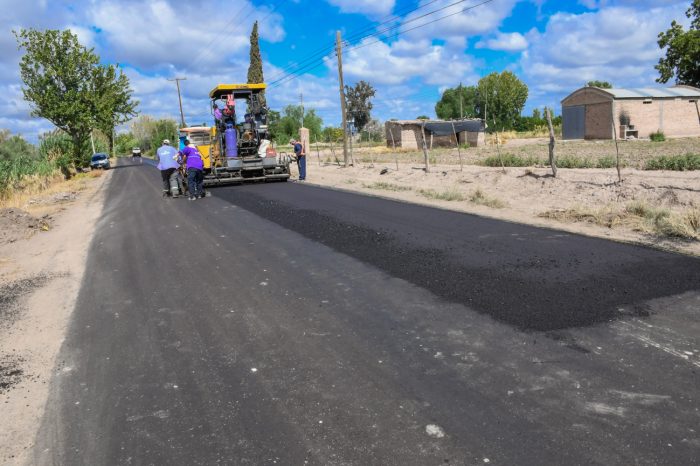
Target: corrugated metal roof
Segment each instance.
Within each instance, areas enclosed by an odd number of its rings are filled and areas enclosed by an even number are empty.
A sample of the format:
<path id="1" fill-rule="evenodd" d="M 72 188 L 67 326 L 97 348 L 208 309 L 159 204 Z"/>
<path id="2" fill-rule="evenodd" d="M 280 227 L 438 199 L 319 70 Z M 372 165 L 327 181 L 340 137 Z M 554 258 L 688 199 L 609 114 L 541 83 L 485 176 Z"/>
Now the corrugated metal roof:
<path id="1" fill-rule="evenodd" d="M 657 98 L 672 98 L 681 97 L 700 98 L 700 89 L 683 86 L 673 86 L 675 87 L 663 88 L 624 88 L 602 89 L 605 92 L 612 94 L 614 98 L 621 99 Z"/>

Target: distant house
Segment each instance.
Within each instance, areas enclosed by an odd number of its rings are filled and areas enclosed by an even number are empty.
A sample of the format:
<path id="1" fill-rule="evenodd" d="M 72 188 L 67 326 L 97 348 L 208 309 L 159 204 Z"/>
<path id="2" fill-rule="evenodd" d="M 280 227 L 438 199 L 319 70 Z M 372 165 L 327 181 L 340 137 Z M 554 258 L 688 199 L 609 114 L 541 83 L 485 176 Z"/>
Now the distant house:
<path id="1" fill-rule="evenodd" d="M 700 97 L 700 89 L 689 86 L 675 86 L 667 88 L 605 89 L 593 87 L 584 87 L 572 93 L 562 101 L 562 127 L 563 139 L 613 139 L 613 122 L 618 139 L 637 138 L 645 138 L 656 131 L 663 131 L 666 136 L 677 137 L 685 137 L 700 136 L 700 109 L 697 102 Z"/>
<path id="2" fill-rule="evenodd" d="M 423 133 L 425 133 L 425 140 L 427 148 L 438 147 L 455 147 L 458 141 L 460 145 L 480 146 L 484 145 L 485 137 L 485 127 L 482 119 L 471 119 L 467 120 L 448 121 L 438 120 L 395 120 L 386 122 L 385 127 L 387 146 L 406 149 L 422 149 Z"/>

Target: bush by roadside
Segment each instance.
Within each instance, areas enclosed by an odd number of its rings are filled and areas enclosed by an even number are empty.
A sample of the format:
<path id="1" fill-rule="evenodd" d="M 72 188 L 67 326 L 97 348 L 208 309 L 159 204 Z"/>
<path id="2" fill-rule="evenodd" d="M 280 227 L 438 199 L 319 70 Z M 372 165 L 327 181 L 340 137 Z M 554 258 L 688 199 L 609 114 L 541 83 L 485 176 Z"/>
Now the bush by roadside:
<path id="1" fill-rule="evenodd" d="M 645 170 L 670 170 L 679 171 L 700 170 L 700 154 L 693 154 L 689 153 L 684 155 L 679 155 L 661 156 L 653 158 L 647 161 L 644 167 Z"/>
<path id="2" fill-rule="evenodd" d="M 526 156 L 520 156 L 508 153 L 501 157 L 495 156 L 488 157 L 482 161 L 482 165 L 490 167 L 520 167 L 549 166 L 548 161 L 536 157 Z M 611 156 L 603 156 L 596 159 L 583 157 L 569 156 L 557 158 L 556 162 L 557 168 L 612 168 L 616 166 L 615 158 Z"/>
<path id="3" fill-rule="evenodd" d="M 4 130 L 0 134 L 0 198 L 8 198 L 14 191 L 32 188 L 38 190 L 44 189 L 53 177 L 62 176 L 68 178 L 76 172 L 71 163 L 72 143 L 69 137 L 60 131 L 47 133 L 41 136 L 38 145 L 33 145 L 19 135 L 10 135 L 10 131 Z"/>

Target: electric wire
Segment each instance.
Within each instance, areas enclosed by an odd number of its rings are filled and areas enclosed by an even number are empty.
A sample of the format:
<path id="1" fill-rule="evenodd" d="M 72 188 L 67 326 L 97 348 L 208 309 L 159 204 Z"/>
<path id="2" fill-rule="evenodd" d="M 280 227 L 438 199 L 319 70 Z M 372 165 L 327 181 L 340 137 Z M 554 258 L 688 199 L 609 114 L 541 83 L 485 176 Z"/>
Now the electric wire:
<path id="1" fill-rule="evenodd" d="M 414 8 L 406 8 L 395 13 L 389 14 L 382 18 L 383 21 L 377 24 L 372 24 L 354 32 L 345 37 L 344 42 L 348 42 L 362 36 L 366 32 L 388 23 L 399 20 L 403 16 L 428 7 L 428 6 L 441 0 L 432 0 Z M 301 66 L 310 61 L 326 55 L 335 48 L 335 43 L 318 49 L 299 61 L 290 64 L 280 70 L 277 75 L 272 76 L 273 81 L 280 78 L 290 69 Z"/>
<path id="2" fill-rule="evenodd" d="M 346 47 L 346 51 L 352 51 L 372 45 L 382 41 L 382 38 L 368 43 L 362 43 L 365 39 L 378 36 L 393 29 L 397 29 L 413 22 L 462 3 L 467 0 L 458 0 L 458 1 L 411 19 L 395 26 L 390 27 L 362 37 L 357 45 Z M 495 0 L 485 0 L 480 3 L 460 9 L 460 10 L 446 15 L 431 21 L 415 26 L 411 28 L 398 31 L 390 37 L 395 38 L 402 34 L 430 25 L 448 18 L 474 9 L 494 1 Z M 310 71 L 317 68 L 325 63 L 325 56 L 324 61 L 314 64 L 313 63 L 291 72 L 280 78 L 270 83 L 270 88 L 278 87 L 283 84 L 299 77 L 302 73 Z"/>

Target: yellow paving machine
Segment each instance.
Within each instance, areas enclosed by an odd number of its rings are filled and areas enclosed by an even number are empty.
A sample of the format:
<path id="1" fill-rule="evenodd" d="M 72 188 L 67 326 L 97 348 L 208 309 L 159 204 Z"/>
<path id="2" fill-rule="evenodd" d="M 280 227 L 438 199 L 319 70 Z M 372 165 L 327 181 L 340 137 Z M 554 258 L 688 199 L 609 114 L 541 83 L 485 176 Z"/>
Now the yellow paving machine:
<path id="1" fill-rule="evenodd" d="M 252 181 L 264 181 L 273 180 L 286 181 L 290 175 L 288 157 L 277 154 L 271 142 L 267 119 L 267 110 L 261 98 L 266 86 L 265 84 L 219 84 L 209 94 L 211 101 L 211 111 L 214 121 L 212 126 L 181 128 L 180 133 L 181 142 L 187 137 L 196 146 L 203 158 L 205 175 L 204 180 L 205 186 Z"/>

